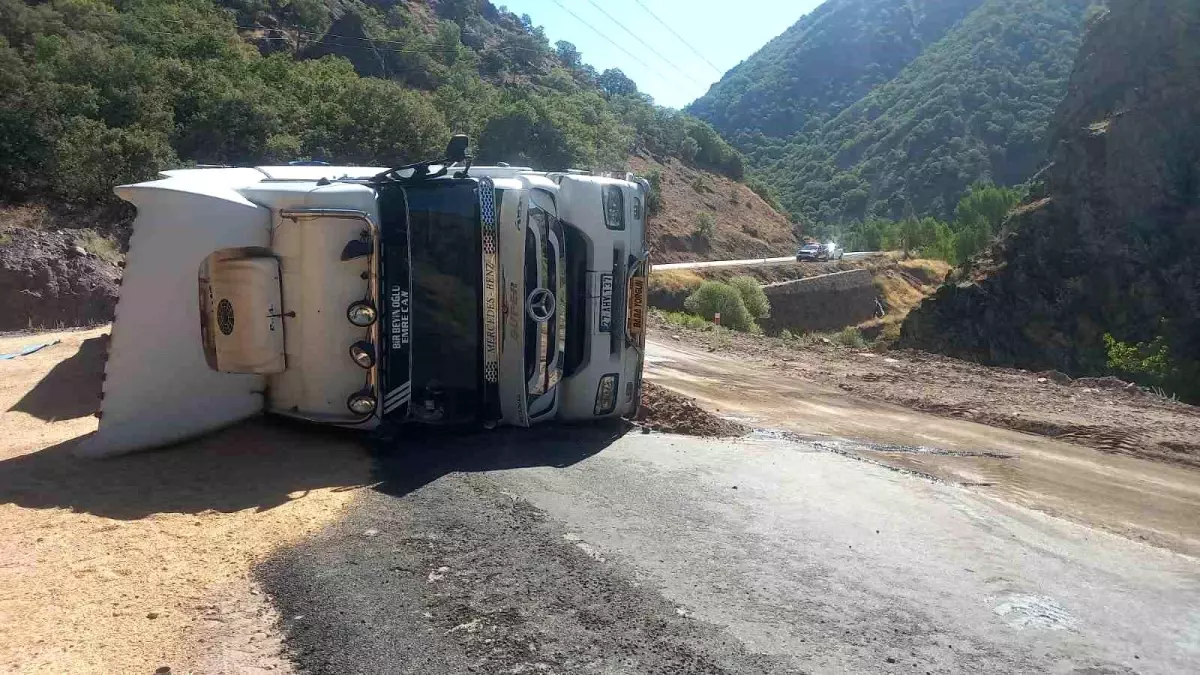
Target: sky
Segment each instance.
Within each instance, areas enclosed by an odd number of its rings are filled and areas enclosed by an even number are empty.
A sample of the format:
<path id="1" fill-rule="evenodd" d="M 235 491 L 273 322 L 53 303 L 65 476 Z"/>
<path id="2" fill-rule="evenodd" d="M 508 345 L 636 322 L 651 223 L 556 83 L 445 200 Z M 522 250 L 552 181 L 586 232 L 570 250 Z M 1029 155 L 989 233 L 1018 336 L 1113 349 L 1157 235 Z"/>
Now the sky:
<path id="1" fill-rule="evenodd" d="M 543 27 L 552 45 L 560 39 L 573 43 L 581 53 L 584 61 L 600 71 L 618 67 L 659 104 L 680 109 L 705 93 L 722 75 L 821 4 L 822 0 L 492 0 L 496 6 L 506 6 L 511 13 L 530 15 L 534 25 Z M 669 31 L 654 16 L 667 24 Z"/>

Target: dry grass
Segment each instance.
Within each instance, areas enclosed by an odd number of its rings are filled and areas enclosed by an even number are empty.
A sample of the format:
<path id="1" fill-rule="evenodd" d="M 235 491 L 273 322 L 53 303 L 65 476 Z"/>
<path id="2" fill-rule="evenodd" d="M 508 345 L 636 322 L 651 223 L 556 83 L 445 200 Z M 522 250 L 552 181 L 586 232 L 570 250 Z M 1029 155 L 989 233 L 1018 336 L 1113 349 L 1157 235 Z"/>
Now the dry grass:
<path id="1" fill-rule="evenodd" d="M 118 244 L 114 241 L 89 229 L 76 231 L 75 239 L 84 250 L 109 263 L 116 264 L 125 258 L 120 251 Z"/>
<path id="2" fill-rule="evenodd" d="M 20 228 L 41 230 L 50 228 L 53 222 L 52 217 L 46 207 L 39 205 L 19 205 L 15 206 L 0 206 L 0 229 Z"/>
<path id="3" fill-rule="evenodd" d="M 52 230 L 62 228 L 71 235 L 80 247 L 104 261 L 114 264 L 122 261 L 124 257 L 116 240 L 91 227 L 78 228 L 79 225 L 97 224 L 97 220 L 87 215 L 80 216 L 56 217 L 47 206 L 39 204 L 25 204 L 14 206 L 0 206 L 0 246 L 9 243 L 12 238 L 11 232 L 18 229 L 39 230 Z"/>
<path id="4" fill-rule="evenodd" d="M 703 283 L 704 279 L 695 272 L 688 270 L 666 270 L 662 271 L 652 271 L 649 280 L 649 289 L 653 291 L 675 292 L 684 291 L 692 291 Z"/>
<path id="5" fill-rule="evenodd" d="M 642 176 L 657 170 L 661 176 L 661 210 L 648 221 L 648 241 L 656 262 L 678 262 L 690 260 L 718 260 L 765 257 L 785 255 L 795 250 L 795 237 L 788 217 L 776 211 L 748 188 L 723 176 L 698 170 L 675 160 L 662 164 L 647 156 L 634 156 L 629 159 L 630 168 Z M 706 226 L 698 235 L 697 224 L 701 215 L 712 222 L 711 233 Z"/>
<path id="6" fill-rule="evenodd" d="M 889 314 L 898 313 L 905 314 L 924 299 L 926 286 L 922 285 L 914 285 L 912 278 L 892 272 L 885 272 L 874 277 L 874 284 Z"/>
<path id="7" fill-rule="evenodd" d="M 870 335 L 876 335 L 878 340 L 885 343 L 891 343 L 899 339 L 901 326 L 910 311 L 935 290 L 952 268 L 946 261 L 922 259 L 896 260 L 895 266 L 884 265 L 875 269 L 874 284 L 887 311 L 885 316 L 862 323 L 858 328 Z"/>
<path id="8" fill-rule="evenodd" d="M 9 227 L 32 229 L 46 229 L 52 222 L 52 218 L 46 208 L 40 205 L 20 205 L 0 207 L 0 222 Z"/>
<path id="9" fill-rule="evenodd" d="M 947 274 L 954 268 L 944 260 L 926 259 L 910 259 L 901 261 L 899 265 L 903 270 L 920 278 L 923 283 L 927 285 L 937 286 L 945 279 Z"/>

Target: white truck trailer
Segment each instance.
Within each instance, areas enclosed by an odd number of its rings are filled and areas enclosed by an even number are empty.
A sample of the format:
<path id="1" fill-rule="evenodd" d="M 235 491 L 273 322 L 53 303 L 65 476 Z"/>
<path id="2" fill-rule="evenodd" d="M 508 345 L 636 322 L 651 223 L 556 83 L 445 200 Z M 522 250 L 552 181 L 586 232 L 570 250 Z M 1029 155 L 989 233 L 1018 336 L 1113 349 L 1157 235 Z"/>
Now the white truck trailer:
<path id="1" fill-rule="evenodd" d="M 648 184 L 630 174 L 617 177 L 504 166 L 472 167 L 463 136 L 451 140 L 446 158 L 393 169 L 307 165 L 185 169 L 164 172 L 163 179 L 116 188 L 117 194 L 137 207 L 106 365 L 99 429 L 80 449 L 87 456 L 112 455 L 179 442 L 263 412 L 338 426 L 371 429 L 382 425 L 530 425 L 551 421 L 577 421 L 633 414 L 639 404 L 645 334 L 647 261 L 645 200 Z"/>

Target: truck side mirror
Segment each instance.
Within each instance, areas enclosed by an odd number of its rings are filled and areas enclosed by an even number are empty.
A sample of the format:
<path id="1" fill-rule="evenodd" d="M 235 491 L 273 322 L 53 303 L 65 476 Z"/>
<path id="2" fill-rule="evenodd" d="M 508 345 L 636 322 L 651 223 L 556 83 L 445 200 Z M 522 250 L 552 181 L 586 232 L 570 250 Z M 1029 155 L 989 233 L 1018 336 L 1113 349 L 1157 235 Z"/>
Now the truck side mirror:
<path id="1" fill-rule="evenodd" d="M 467 134 L 457 134 L 452 137 L 447 146 L 445 158 L 447 162 L 452 163 L 460 162 L 466 160 L 469 141 Z"/>

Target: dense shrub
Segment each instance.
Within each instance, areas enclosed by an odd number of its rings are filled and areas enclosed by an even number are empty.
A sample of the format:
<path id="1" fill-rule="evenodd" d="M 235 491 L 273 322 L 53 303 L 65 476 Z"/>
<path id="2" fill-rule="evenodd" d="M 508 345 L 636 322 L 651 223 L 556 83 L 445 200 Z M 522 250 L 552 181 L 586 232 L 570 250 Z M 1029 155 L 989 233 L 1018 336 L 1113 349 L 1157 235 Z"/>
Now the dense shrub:
<path id="1" fill-rule="evenodd" d="M 757 280 L 749 276 L 738 276 L 729 280 L 728 284 L 738 290 L 748 311 L 753 319 L 757 321 L 768 317 L 770 313 L 770 303 L 762 287 Z"/>
<path id="2" fill-rule="evenodd" d="M 654 216 L 661 212 L 662 208 L 662 196 L 661 187 L 662 175 L 660 169 L 651 169 L 645 177 L 649 185 L 649 189 L 646 198 L 646 208 L 648 216 Z"/>
<path id="3" fill-rule="evenodd" d="M 1200 363 L 1174 357 L 1166 335 L 1158 335 L 1152 341 L 1132 344 L 1117 340 L 1110 333 L 1104 333 L 1103 339 L 1107 355 L 1107 365 L 1110 372 L 1129 381 L 1159 389 L 1166 393 L 1180 396 L 1188 400 L 1196 400 L 1200 395 Z M 1167 327 L 1164 321 L 1160 327 Z"/>
<path id="4" fill-rule="evenodd" d="M 755 331 L 758 327 L 747 308 L 740 292 L 731 285 L 715 281 L 705 281 L 685 302 L 685 308 L 688 312 L 699 315 L 711 322 L 719 312 L 721 326 L 743 331 Z"/>
<path id="5" fill-rule="evenodd" d="M 706 241 L 710 240 L 715 233 L 716 222 L 714 217 L 711 213 L 705 212 L 698 212 L 695 219 L 694 235 Z"/>
<path id="6" fill-rule="evenodd" d="M 854 326 L 847 326 L 833 336 L 835 342 L 844 346 L 855 348 L 862 348 L 866 347 L 866 342 L 860 330 Z"/>

